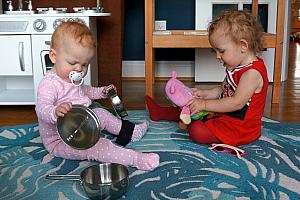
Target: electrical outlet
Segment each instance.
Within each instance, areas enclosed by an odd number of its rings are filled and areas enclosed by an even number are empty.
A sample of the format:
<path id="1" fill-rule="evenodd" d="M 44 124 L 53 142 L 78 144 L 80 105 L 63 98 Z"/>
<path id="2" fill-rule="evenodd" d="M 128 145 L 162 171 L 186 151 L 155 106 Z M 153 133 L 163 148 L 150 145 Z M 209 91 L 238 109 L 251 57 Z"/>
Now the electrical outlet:
<path id="1" fill-rule="evenodd" d="M 166 30 L 166 22 L 167 24 L 166 20 L 156 20 L 155 23 L 155 30 L 158 31 L 162 31 Z"/>

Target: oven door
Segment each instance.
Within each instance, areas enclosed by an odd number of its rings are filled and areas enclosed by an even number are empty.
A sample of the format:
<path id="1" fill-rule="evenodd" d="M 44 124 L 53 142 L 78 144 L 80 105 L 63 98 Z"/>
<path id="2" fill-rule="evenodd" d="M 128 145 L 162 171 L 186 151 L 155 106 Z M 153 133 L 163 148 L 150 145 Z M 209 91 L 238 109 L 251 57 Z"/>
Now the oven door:
<path id="1" fill-rule="evenodd" d="M 39 82 L 40 82 L 49 69 L 53 68 L 53 63 L 50 61 L 49 56 L 50 43 L 51 39 L 51 35 L 31 35 L 32 43 L 32 62 L 34 77 L 34 83 L 35 91 L 37 91 Z"/>
<path id="2" fill-rule="evenodd" d="M 54 64 L 51 61 L 49 57 L 49 50 L 42 50 L 40 54 L 40 57 L 42 64 L 43 75 L 45 75 L 48 71 L 52 69 Z"/>
<path id="3" fill-rule="evenodd" d="M 28 76 L 28 75 L 32 76 L 32 62 L 31 57 L 32 57 L 30 36 L 26 35 L 0 35 L 0 58 L 1 62 L 0 69 L 0 76 L 12 76 L 10 75 L 16 76 L 14 75 L 19 76 L 19 75 L 24 76 L 24 75 Z"/>

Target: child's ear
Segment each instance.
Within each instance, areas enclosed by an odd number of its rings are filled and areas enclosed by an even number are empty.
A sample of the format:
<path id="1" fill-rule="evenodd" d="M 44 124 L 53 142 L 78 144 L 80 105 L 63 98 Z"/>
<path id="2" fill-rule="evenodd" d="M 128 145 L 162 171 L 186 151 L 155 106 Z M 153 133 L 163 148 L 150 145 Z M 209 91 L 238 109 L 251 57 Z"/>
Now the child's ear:
<path id="1" fill-rule="evenodd" d="M 241 39 L 240 42 L 241 52 L 244 53 L 247 51 L 249 46 L 248 47 L 248 43 L 245 39 Z"/>
<path id="2" fill-rule="evenodd" d="M 56 62 L 56 51 L 55 50 L 51 48 L 49 51 L 49 57 L 52 63 L 55 64 Z"/>

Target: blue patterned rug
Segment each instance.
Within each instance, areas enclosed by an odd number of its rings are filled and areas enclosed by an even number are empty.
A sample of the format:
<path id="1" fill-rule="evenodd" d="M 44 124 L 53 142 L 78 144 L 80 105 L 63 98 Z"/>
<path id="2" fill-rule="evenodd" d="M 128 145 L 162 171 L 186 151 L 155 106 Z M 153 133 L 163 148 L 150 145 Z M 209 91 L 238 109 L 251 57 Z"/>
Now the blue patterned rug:
<path id="1" fill-rule="evenodd" d="M 263 128 L 263 135 L 257 142 L 240 147 L 248 152 L 241 160 L 226 153 L 218 153 L 208 149 L 208 145 L 198 145 L 190 141 L 186 132 L 178 130 L 177 123 L 168 121 L 153 122 L 149 119 L 147 111 L 129 111 L 129 120 L 137 122 L 146 118 L 150 124 L 149 132 L 141 141 L 130 143 L 127 147 L 146 152 L 155 152 L 159 154 L 161 159 L 160 167 L 150 173 L 130 168 L 130 185 L 126 194 L 121 199 L 139 200 L 144 199 L 237 199 L 300 199 L 300 125 L 295 125 L 264 119 Z M 45 180 L 45 175 L 50 173 L 65 174 L 79 174 L 86 167 L 94 163 L 83 161 L 74 161 L 51 157 L 46 151 L 40 139 L 37 124 L 8 127 L 0 127 L 0 198 L 9 200 L 16 199 L 87 199 L 79 181 L 61 181 Z M 105 137 L 113 139 L 109 134 L 104 133 Z"/>

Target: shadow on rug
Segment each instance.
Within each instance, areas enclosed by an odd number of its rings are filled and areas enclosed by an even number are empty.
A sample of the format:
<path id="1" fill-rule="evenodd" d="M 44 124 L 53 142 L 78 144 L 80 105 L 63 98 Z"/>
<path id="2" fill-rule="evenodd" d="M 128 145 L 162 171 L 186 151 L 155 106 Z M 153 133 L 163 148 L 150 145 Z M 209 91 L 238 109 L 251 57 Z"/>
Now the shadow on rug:
<path id="1" fill-rule="evenodd" d="M 256 142 L 240 147 L 248 152 L 241 160 L 226 153 L 218 153 L 208 149 L 208 145 L 199 145 L 190 141 L 186 132 L 178 130 L 177 123 L 168 121 L 154 122 L 150 120 L 146 111 L 129 111 L 129 119 L 136 122 L 146 119 L 150 122 L 149 133 L 140 141 L 131 143 L 126 147 L 146 152 L 157 152 L 160 156 L 160 165 L 155 171 L 147 172 L 130 168 L 130 185 L 126 194 L 121 199 L 204 199 L 299 199 L 300 195 L 300 153 L 300 125 L 287 124 L 265 119 L 263 125 L 263 136 Z M 79 174 L 86 167 L 94 163 L 86 161 L 74 161 L 51 157 L 44 148 L 39 135 L 37 124 L 32 124 L 23 126 L 7 127 L 0 127 L 0 199 L 83 199 L 87 199 L 79 181 L 61 181 L 45 180 L 45 175 L 50 173 L 65 174 Z M 111 135 L 103 132 L 103 136 L 113 140 Z"/>

